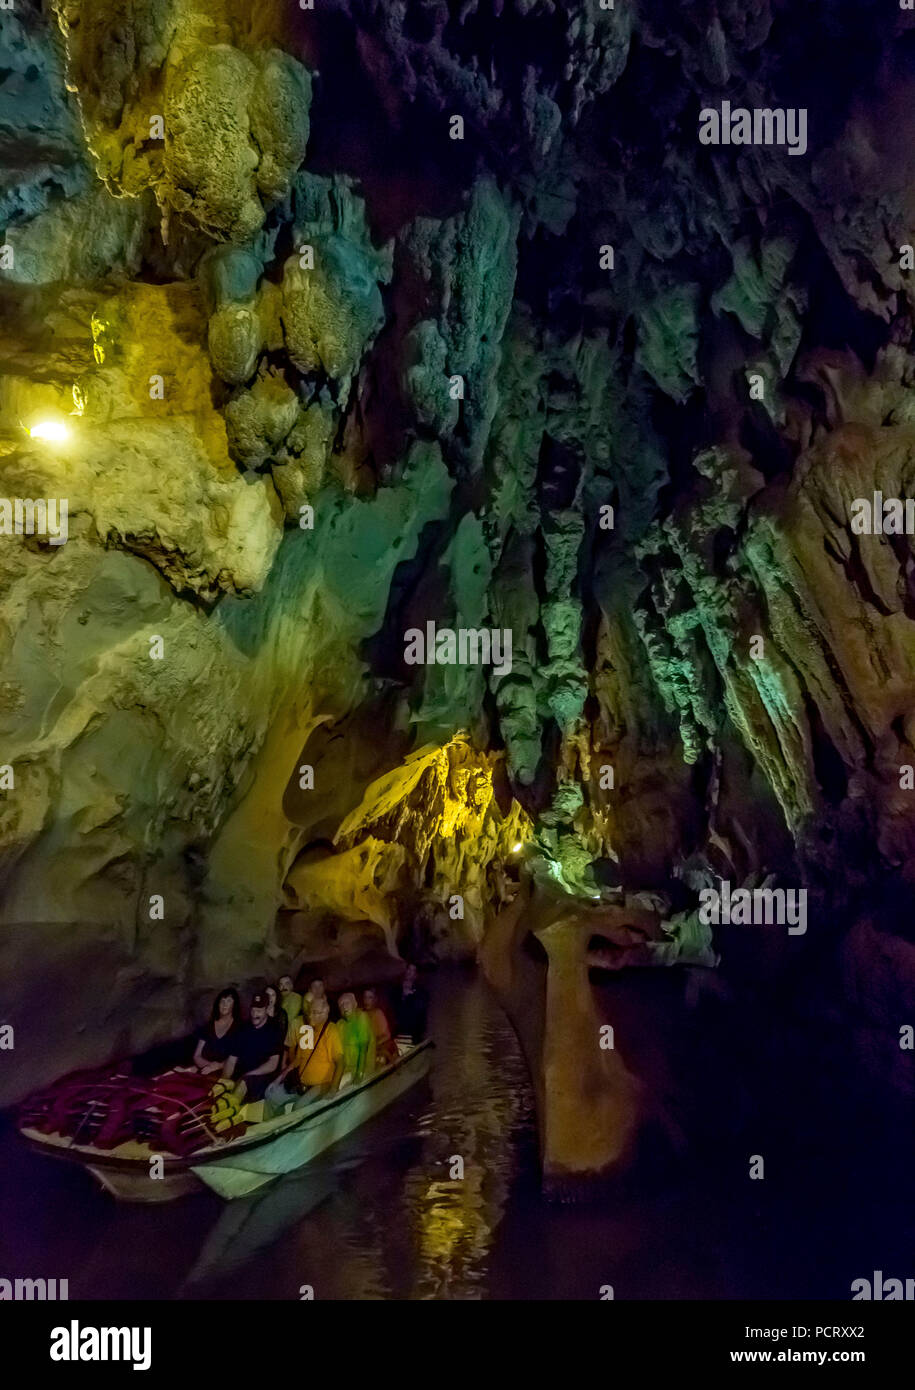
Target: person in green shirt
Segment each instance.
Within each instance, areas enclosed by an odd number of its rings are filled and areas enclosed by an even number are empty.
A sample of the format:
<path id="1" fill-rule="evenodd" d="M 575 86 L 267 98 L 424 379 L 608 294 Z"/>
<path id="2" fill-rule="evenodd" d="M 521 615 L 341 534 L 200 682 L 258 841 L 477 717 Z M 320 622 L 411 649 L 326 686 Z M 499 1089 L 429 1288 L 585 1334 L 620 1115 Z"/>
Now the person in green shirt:
<path id="1" fill-rule="evenodd" d="M 344 1073 L 351 1076 L 352 1084 L 359 1084 L 373 1068 L 375 1044 L 373 1029 L 368 1015 L 359 1008 L 354 994 L 347 992 L 340 996 L 338 1003 L 341 1016 L 337 1026 L 344 1053 Z"/>

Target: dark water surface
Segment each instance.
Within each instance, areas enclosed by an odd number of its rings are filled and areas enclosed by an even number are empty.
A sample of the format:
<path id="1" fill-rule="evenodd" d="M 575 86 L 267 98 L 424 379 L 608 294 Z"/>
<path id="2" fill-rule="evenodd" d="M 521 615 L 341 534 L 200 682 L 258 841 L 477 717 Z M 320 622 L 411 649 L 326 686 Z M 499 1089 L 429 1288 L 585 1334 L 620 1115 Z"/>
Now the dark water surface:
<path id="1" fill-rule="evenodd" d="M 618 1299 L 781 1297 L 848 1299 L 851 1280 L 880 1268 L 887 1276 L 911 1274 L 911 1250 L 892 1174 L 876 1171 L 873 1151 L 830 1165 L 828 1153 L 792 1166 L 792 1181 L 751 1182 L 709 1170 L 645 1181 L 627 1194 L 586 1207 L 550 1207 L 540 1198 L 531 1086 L 514 1033 L 483 982 L 472 972 L 449 968 L 434 980 L 430 1027 L 436 1043 L 429 1079 L 312 1165 L 247 1199 L 225 1204 L 210 1193 L 148 1208 L 116 1204 L 81 1170 L 30 1154 L 7 1128 L 0 1137 L 0 1277 L 68 1278 L 70 1298 L 206 1298 L 299 1299 L 302 1285 L 312 1285 L 316 1299 L 596 1299 L 609 1283 Z M 464 1158 L 464 1181 L 449 1178 L 454 1155 Z"/>

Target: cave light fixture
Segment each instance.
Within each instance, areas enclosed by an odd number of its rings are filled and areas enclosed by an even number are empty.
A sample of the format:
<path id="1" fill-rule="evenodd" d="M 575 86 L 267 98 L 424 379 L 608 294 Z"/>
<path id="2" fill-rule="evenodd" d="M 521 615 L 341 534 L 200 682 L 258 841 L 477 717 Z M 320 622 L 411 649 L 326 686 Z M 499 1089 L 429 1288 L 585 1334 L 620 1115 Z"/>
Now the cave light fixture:
<path id="1" fill-rule="evenodd" d="M 70 439 L 70 429 L 63 419 L 56 417 L 46 417 L 29 426 L 24 426 L 29 437 L 48 443 L 64 443 Z"/>

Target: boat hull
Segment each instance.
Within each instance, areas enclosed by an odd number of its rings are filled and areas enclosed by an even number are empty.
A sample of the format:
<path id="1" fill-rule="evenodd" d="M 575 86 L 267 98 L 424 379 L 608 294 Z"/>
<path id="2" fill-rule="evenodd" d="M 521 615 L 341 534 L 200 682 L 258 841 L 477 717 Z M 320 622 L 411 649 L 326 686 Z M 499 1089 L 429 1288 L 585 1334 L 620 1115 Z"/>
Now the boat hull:
<path id="1" fill-rule="evenodd" d="M 85 1166 L 104 1190 L 119 1201 L 148 1204 L 157 1204 L 170 1201 L 202 1191 L 202 1185 L 194 1173 L 189 1170 L 167 1175 L 157 1181 L 150 1181 L 148 1170 L 139 1172 L 97 1164 L 90 1163 Z"/>
<path id="2" fill-rule="evenodd" d="M 429 1069 L 432 1042 L 425 1041 L 361 1084 L 294 1112 L 251 1128 L 245 1136 L 230 1143 L 201 1150 L 187 1160 L 157 1155 L 162 1174 L 151 1180 L 149 1152 L 132 1143 L 109 1155 L 89 1146 L 74 1145 L 64 1137 L 26 1129 L 21 1132 L 32 1147 L 48 1155 L 84 1165 L 107 1192 L 119 1201 L 161 1204 L 208 1188 L 227 1200 L 242 1197 L 303 1166 L 362 1125 L 412 1087 Z M 124 1149 L 135 1151 L 125 1157 Z"/>
<path id="3" fill-rule="evenodd" d="M 413 1086 L 428 1070 L 430 1058 L 428 1048 L 416 1050 L 402 1061 L 354 1091 L 319 1102 L 299 1113 L 305 1117 L 295 1128 L 248 1152 L 217 1157 L 193 1166 L 192 1171 L 200 1181 L 227 1200 L 249 1194 L 275 1178 L 300 1168 L 358 1128 Z"/>

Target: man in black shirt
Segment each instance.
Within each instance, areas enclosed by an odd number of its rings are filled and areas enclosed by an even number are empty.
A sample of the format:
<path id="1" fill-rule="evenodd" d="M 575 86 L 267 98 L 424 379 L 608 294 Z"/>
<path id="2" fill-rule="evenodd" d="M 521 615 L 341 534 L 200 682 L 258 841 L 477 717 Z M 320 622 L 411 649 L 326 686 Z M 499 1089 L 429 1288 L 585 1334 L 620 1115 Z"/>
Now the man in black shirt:
<path id="1" fill-rule="evenodd" d="M 416 966 L 410 963 L 406 968 L 396 1003 L 397 1030 L 399 1035 L 410 1037 L 414 1044 L 419 1042 L 425 1037 L 428 1008 L 428 996 L 419 981 Z"/>
<path id="2" fill-rule="evenodd" d="M 245 1082 L 245 1100 L 250 1102 L 262 1099 L 267 1086 L 279 1070 L 284 1042 L 282 1031 L 268 1014 L 268 1000 L 266 994 L 256 994 L 252 1000 L 249 1022 L 238 1032 L 233 1048 L 233 1055 L 229 1056 L 223 1070 L 223 1076 Z"/>

